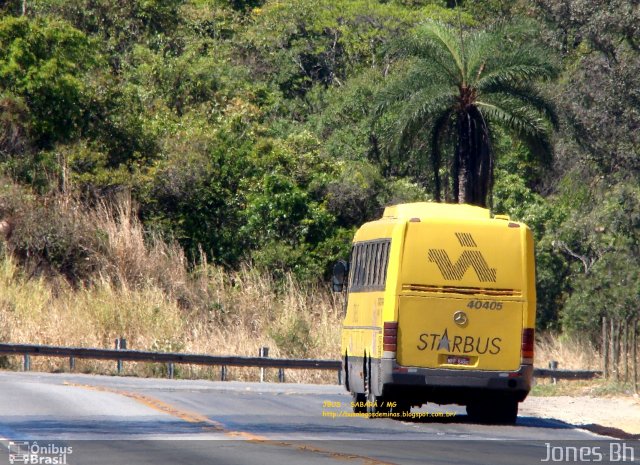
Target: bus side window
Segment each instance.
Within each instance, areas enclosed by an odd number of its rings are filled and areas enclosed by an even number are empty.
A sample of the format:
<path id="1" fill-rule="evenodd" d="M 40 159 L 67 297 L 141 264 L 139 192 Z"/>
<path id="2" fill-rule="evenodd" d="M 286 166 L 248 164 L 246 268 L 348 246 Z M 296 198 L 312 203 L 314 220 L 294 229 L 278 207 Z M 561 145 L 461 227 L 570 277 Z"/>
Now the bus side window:
<path id="1" fill-rule="evenodd" d="M 373 251 L 375 244 L 370 242 L 366 244 L 366 280 L 364 284 L 365 288 L 371 288 L 374 284 L 374 275 L 375 271 L 374 260 L 374 256 Z"/>
<path id="2" fill-rule="evenodd" d="M 373 257 L 373 272 L 372 287 L 379 287 L 381 283 L 380 282 L 380 269 L 379 271 L 380 263 L 380 256 L 382 244 L 383 243 L 377 242 L 373 244 L 373 249 L 372 253 Z"/>
<path id="3" fill-rule="evenodd" d="M 350 276 L 350 288 L 354 288 L 355 284 L 359 270 L 358 252 L 358 248 L 356 244 L 352 250 L 352 272 Z"/>
<path id="4" fill-rule="evenodd" d="M 390 242 L 386 240 L 382 245 L 380 269 L 381 280 L 380 284 L 383 288 L 386 284 L 386 276 L 388 265 L 390 249 Z"/>
<path id="5" fill-rule="evenodd" d="M 367 292 L 384 290 L 386 279 L 386 274 L 389 260 L 390 240 L 387 239 L 357 243 L 352 247 L 351 258 L 351 264 L 349 278 L 349 292 Z"/>
<path id="6" fill-rule="evenodd" d="M 348 278 L 348 289 L 350 289 L 353 285 L 354 277 L 357 267 L 356 268 L 355 255 L 355 246 L 352 246 L 350 253 L 349 262 L 349 266 L 350 270 Z"/>
<path id="7" fill-rule="evenodd" d="M 356 244 L 356 252 L 357 272 L 354 278 L 354 288 L 358 289 L 362 287 L 362 282 L 363 284 L 365 270 L 364 267 L 364 251 L 363 244 Z"/>
<path id="8" fill-rule="evenodd" d="M 362 287 L 366 287 L 369 275 L 369 267 L 368 260 L 369 262 L 368 247 L 369 243 L 361 244 L 362 264 L 362 269 L 363 271 L 359 285 Z"/>

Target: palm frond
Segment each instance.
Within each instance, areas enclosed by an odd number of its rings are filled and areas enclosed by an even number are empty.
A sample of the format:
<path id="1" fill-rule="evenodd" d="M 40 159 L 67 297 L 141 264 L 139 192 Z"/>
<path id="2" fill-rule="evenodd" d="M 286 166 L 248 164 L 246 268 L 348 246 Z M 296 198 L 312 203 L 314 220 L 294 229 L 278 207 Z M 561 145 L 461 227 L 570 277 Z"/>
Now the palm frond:
<path id="1" fill-rule="evenodd" d="M 471 32 L 466 42 L 466 53 L 468 73 L 468 82 L 472 85 L 478 80 L 485 71 L 490 71 L 496 61 L 501 61 L 500 56 L 507 54 L 511 57 L 506 61 L 510 62 L 514 56 L 521 54 L 525 48 L 532 49 L 528 53 L 534 51 L 535 55 L 544 56 L 548 55 L 544 49 L 538 45 L 536 39 L 539 35 L 539 26 L 532 21 L 520 20 L 516 23 L 499 21 L 484 30 Z"/>
<path id="2" fill-rule="evenodd" d="M 386 86 L 379 93 L 376 98 L 376 114 L 379 115 L 394 105 L 399 102 L 407 102 L 416 94 L 429 98 L 439 95 L 445 90 L 453 87 L 443 79 L 442 74 L 436 73 L 430 68 L 414 62 L 409 64 L 409 68 L 406 72 L 390 77 Z"/>
<path id="3" fill-rule="evenodd" d="M 396 151 L 401 151 L 411 143 L 415 138 L 426 138 L 433 128 L 433 123 L 439 120 L 443 114 L 450 112 L 455 102 L 455 96 L 450 92 L 442 92 L 438 95 L 432 95 L 427 99 L 423 99 L 427 92 L 414 95 L 411 100 L 404 105 L 396 121 L 396 137 L 391 147 Z"/>
<path id="4" fill-rule="evenodd" d="M 552 122 L 543 111 L 536 109 L 527 102 L 513 95 L 501 94 L 494 94 L 487 96 L 491 101 L 491 109 L 488 102 L 482 102 L 483 111 L 492 122 L 499 124 L 508 130 L 515 132 L 519 139 L 527 145 L 535 157 L 545 163 L 550 163 L 553 151 L 551 141 L 551 126 Z"/>
<path id="5" fill-rule="evenodd" d="M 559 123 L 556 108 L 552 101 L 545 98 L 535 86 L 529 83 L 514 85 L 505 83 L 500 85 L 496 84 L 488 85 L 479 90 L 482 99 L 488 94 L 507 95 L 520 101 L 523 106 L 530 106 L 534 108 L 548 119 L 554 129 L 558 129 Z M 487 97 L 488 101 L 492 98 Z"/>
<path id="6" fill-rule="evenodd" d="M 399 38 L 396 42 L 395 48 L 400 56 L 409 56 L 423 60 L 432 69 L 437 68 L 449 77 L 449 81 L 459 83 L 463 78 L 463 59 L 460 47 L 459 41 L 451 27 L 435 22 L 426 22 L 416 27 L 412 33 L 405 37 Z"/>
<path id="7" fill-rule="evenodd" d="M 548 132 L 549 128 L 544 117 L 536 110 L 524 105 L 517 99 L 507 96 L 503 96 L 499 102 L 492 102 L 485 100 L 476 102 L 477 106 L 486 118 L 493 123 L 497 123 L 507 129 L 514 131 L 520 135 L 525 135 L 536 136 Z M 495 96 L 491 96 L 496 100 Z"/>
<path id="8" fill-rule="evenodd" d="M 532 48 L 524 47 L 517 52 L 511 52 L 496 54 L 487 58 L 484 71 L 478 77 L 474 84 L 479 90 L 490 86 L 499 85 L 516 85 L 520 83 L 551 79 L 557 76 L 558 72 L 557 67 L 538 51 Z"/>
<path id="9" fill-rule="evenodd" d="M 500 39 L 495 35 L 482 31 L 474 31 L 468 34 L 465 46 L 467 65 L 465 78 L 466 82 L 472 85 L 477 81 L 485 69 L 487 63 L 488 57 L 497 50 L 499 50 L 500 44 Z"/>
<path id="10" fill-rule="evenodd" d="M 497 106 L 492 109 L 483 103 L 481 107 L 484 113 L 494 124 L 498 124 L 515 133 L 518 137 L 529 149 L 534 156 L 547 165 L 552 159 L 553 148 L 551 141 L 551 131 L 547 120 L 543 115 L 529 107 L 516 100 L 508 102 L 508 98 L 503 98 L 499 109 Z M 509 104 L 513 105 L 513 108 L 509 108 Z"/>

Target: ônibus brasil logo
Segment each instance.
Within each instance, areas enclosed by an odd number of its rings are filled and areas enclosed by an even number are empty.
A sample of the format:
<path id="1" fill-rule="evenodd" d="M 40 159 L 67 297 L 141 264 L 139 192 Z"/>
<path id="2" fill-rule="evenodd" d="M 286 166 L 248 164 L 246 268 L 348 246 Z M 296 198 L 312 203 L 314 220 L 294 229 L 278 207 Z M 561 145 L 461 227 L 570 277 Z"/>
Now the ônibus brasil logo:
<path id="1" fill-rule="evenodd" d="M 72 446 L 60 446 L 52 443 L 40 444 L 36 441 L 10 441 L 8 446 L 9 452 L 9 460 L 10 464 L 29 464 L 52 465 L 63 465 L 67 464 L 67 456 L 72 454 Z"/>

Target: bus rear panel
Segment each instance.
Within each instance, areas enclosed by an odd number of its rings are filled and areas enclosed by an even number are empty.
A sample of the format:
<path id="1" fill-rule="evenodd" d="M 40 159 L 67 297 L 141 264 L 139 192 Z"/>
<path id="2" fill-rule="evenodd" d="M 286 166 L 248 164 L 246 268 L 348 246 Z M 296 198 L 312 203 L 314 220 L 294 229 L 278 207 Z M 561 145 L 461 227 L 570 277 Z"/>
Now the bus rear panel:
<path id="1" fill-rule="evenodd" d="M 533 329 L 535 325 L 535 284 L 532 234 L 526 226 L 503 217 L 492 218 L 487 210 L 473 206 L 420 203 L 388 207 L 382 219 L 363 225 L 355 236 L 349 275 L 347 309 L 343 327 L 342 346 L 346 384 L 356 401 L 364 401 L 370 412 L 382 403 L 403 411 L 426 402 L 466 404 L 469 415 L 482 421 L 514 422 L 517 414 L 517 403 L 523 400 L 530 390 L 533 358 Z"/>

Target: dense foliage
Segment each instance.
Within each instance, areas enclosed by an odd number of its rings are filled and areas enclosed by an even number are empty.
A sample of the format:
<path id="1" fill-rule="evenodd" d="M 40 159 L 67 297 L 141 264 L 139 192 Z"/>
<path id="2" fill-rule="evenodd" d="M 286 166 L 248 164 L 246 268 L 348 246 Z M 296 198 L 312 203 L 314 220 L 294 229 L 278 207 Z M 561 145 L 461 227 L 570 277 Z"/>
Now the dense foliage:
<path id="1" fill-rule="evenodd" d="M 26 229 L 20 239 L 12 238 L 18 256 L 37 258 L 71 279 L 91 272 L 87 252 L 101 241 L 73 241 L 74 219 L 48 214 L 46 198 L 75 195 L 89 205 L 130 191 L 149 235 L 178 241 L 192 261 L 203 257 L 231 268 L 248 261 L 275 274 L 293 270 L 302 280 L 322 280 L 331 262 L 347 254 L 354 227 L 379 215 L 385 204 L 456 197 L 461 151 L 474 140 L 484 161 L 480 178 L 466 177 L 493 209 L 529 223 L 537 238 L 539 325 L 595 335 L 602 315 L 629 318 L 640 310 L 640 6 L 633 0 L 518 0 L 455 1 L 433 0 L 11 0 L 0 4 L 0 166 L 3 173 L 41 197 L 24 205 L 0 205 L 5 220 L 34 206 L 29 221 L 51 217 L 46 226 Z M 465 116 L 478 130 L 463 141 L 457 131 Z M 484 103 L 490 124 L 484 127 L 476 108 Z M 464 95 L 468 100 L 449 101 L 441 95 Z M 457 69 L 462 80 L 442 74 Z M 534 78 L 559 78 L 542 83 Z"/>

